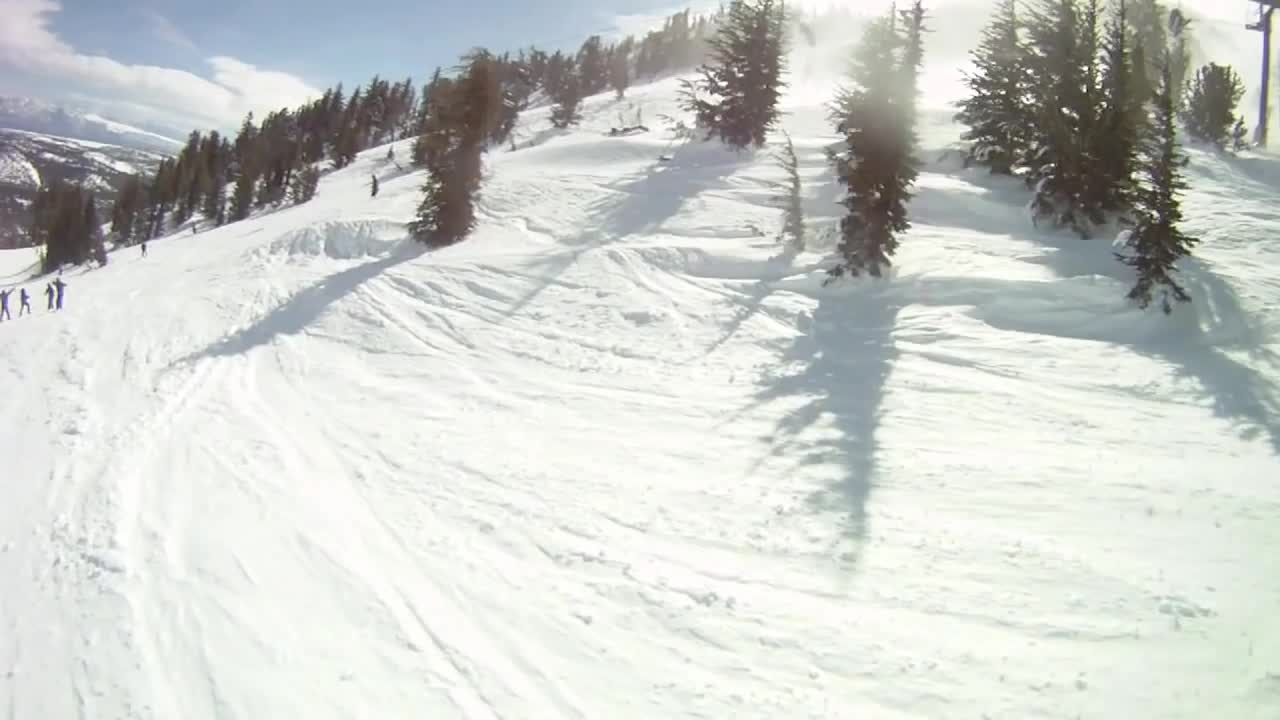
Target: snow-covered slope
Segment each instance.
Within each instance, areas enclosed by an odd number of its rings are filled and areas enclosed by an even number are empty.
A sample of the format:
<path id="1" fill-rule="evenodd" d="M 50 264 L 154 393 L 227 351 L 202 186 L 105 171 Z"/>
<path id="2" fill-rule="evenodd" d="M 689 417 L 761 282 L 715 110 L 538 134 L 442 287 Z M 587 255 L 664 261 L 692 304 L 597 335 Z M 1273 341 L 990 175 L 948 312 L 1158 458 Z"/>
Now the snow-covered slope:
<path id="1" fill-rule="evenodd" d="M 127 177 L 136 174 L 147 176 L 153 174 L 162 157 L 156 153 L 119 146 L 16 130 L 0 129 L 0 249 L 25 243 L 26 230 L 30 224 L 30 206 L 41 183 L 61 180 L 80 184 L 93 192 L 101 204 L 108 205 Z"/>
<path id="2" fill-rule="evenodd" d="M 942 110 L 929 115 L 928 156 L 895 276 L 887 282 L 821 288 L 828 238 L 795 259 L 779 255 L 772 198 L 782 174 L 769 157 L 679 143 L 657 129 L 659 114 L 674 114 L 675 80 L 632 89 L 630 100 L 591 99 L 581 129 L 550 132 L 543 109 L 523 118 L 517 150 L 490 154 L 478 229 L 466 243 L 428 254 L 403 241 L 423 177 L 397 171 L 379 147 L 323 181 L 316 201 L 237 224 L 152 242 L 149 258 L 121 250 L 104 270 L 68 273 L 66 310 L 46 313 L 35 280 L 36 315 L 0 324 L 0 706 L 13 718 L 1019 718 L 1271 719 L 1280 715 L 1280 435 L 1277 345 L 1276 159 L 1194 154 L 1187 228 L 1206 240 L 1183 272 L 1197 302 L 1172 320 L 1136 312 L 1122 301 L 1128 281 L 1107 245 L 1031 228 L 1021 189 L 937 159 L 956 134 Z M 820 149 L 831 140 L 816 99 L 794 95 L 785 124 L 800 150 L 812 225 L 829 226 L 840 208 Z M 2 281 L 17 284 L 35 258 L 28 250 L 0 253 Z M 610 139 L 607 128 L 640 109 L 654 133 Z M 380 196 L 367 196 L 370 172 L 382 178 Z"/>

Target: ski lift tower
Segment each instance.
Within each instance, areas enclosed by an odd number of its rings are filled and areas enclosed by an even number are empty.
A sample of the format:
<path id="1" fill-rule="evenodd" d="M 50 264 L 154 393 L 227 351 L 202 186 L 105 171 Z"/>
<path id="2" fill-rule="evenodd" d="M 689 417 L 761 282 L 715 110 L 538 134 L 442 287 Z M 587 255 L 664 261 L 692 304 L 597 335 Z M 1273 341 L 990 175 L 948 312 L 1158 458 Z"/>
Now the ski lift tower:
<path id="1" fill-rule="evenodd" d="M 1258 147 L 1266 147 L 1268 134 L 1268 116 L 1270 73 L 1270 53 L 1273 12 L 1280 7 L 1280 0 L 1248 0 L 1258 4 L 1258 21 L 1245 27 L 1250 30 L 1262 32 L 1263 36 L 1261 90 L 1260 94 L 1259 117 L 1256 135 L 1256 139 Z"/>

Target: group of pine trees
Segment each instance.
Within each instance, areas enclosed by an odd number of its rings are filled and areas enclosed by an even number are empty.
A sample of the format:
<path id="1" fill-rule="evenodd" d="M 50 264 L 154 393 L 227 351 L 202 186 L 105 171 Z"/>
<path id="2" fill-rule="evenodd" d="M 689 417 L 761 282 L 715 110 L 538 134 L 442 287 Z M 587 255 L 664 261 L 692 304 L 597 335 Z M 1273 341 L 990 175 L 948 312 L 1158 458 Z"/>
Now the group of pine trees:
<path id="1" fill-rule="evenodd" d="M 50 272 L 67 264 L 81 264 L 92 260 L 106 265 L 107 256 L 93 193 L 73 184 L 60 182 L 40 188 L 33 202 L 33 219 L 30 232 L 36 245 L 43 248 L 41 258 L 42 272 Z"/>
<path id="2" fill-rule="evenodd" d="M 1229 139 L 1243 143 L 1243 120 L 1233 115 L 1243 89 L 1231 69 L 1209 64 L 1190 79 L 1189 22 L 1177 9 L 1170 11 L 1156 0 L 1072 0 L 1003 0 L 973 56 L 976 70 L 967 78 L 971 95 L 961 103 L 957 119 L 966 125 L 971 161 L 989 167 L 992 172 L 1022 176 L 1033 190 L 1031 206 L 1036 218 L 1074 229 L 1085 238 L 1116 220 L 1127 225 L 1127 251 L 1118 258 L 1138 271 L 1138 280 L 1129 297 L 1146 308 L 1158 292 L 1162 309 L 1169 313 L 1172 300 L 1185 301 L 1189 297 L 1172 276 L 1176 260 L 1189 254 L 1196 241 L 1180 233 L 1178 195 L 1184 186 L 1180 171 L 1187 161 L 1178 140 L 1179 120 L 1193 137 L 1225 147 Z"/>
<path id="3" fill-rule="evenodd" d="M 576 52 L 549 52 L 532 47 L 512 55 L 476 50 L 464 57 L 456 77 L 446 76 L 440 68 L 419 91 L 410 78 L 396 84 L 378 77 L 346 94 L 341 84 L 301 107 L 274 111 L 258 122 L 250 112 L 234 137 L 194 130 L 176 157 L 165 159 L 151 177 L 134 176 L 126 179 L 110 209 L 110 239 L 117 245 L 133 245 L 166 233 L 198 216 L 215 225 L 242 220 L 258 209 L 285 203 L 306 203 L 316 194 L 322 167 L 344 168 L 363 150 L 397 139 L 416 137 L 409 163 L 429 171 L 425 195 L 443 203 L 439 222 L 415 223 L 420 238 L 435 243 L 458 239 L 471 224 L 470 203 L 480 179 L 479 152 L 509 140 L 519 114 L 540 90 L 553 104 L 553 120 L 563 128 L 577 122 L 580 99 L 611 89 L 621 97 L 633 81 L 693 67 L 706 56 L 710 35 L 723 13 L 697 17 L 686 10 L 669 16 L 662 28 L 607 44 L 598 36 L 589 37 Z M 78 263 L 105 252 L 83 250 L 102 243 L 81 238 L 85 208 L 94 204 L 84 189 L 58 186 L 43 189 L 30 233 L 33 244 L 47 245 L 48 263 Z M 54 221 L 77 207 L 77 218 Z"/>

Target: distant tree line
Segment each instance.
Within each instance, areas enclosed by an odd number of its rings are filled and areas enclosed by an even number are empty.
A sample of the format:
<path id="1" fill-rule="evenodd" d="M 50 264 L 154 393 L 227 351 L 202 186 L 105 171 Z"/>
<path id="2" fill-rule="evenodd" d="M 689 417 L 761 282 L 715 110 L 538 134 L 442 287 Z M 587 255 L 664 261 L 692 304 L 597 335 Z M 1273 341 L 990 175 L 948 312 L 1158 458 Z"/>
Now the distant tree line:
<path id="1" fill-rule="evenodd" d="M 76 184 L 59 182 L 41 187 L 33 201 L 33 219 L 29 232 L 33 245 L 41 247 L 41 266 L 43 272 L 50 272 L 67 264 L 82 264 L 91 260 L 103 265 L 108 261 L 93 193 Z"/>
<path id="2" fill-rule="evenodd" d="M 164 159 L 153 175 L 128 177 L 109 211 L 110 241 L 126 247 L 165 234 L 197 217 L 216 226 L 245 219 L 257 210 L 286 203 L 305 203 L 315 196 L 323 167 L 343 169 L 363 150 L 400 139 L 416 138 L 408 162 L 429 172 L 428 189 L 446 183 L 457 172 L 459 186 L 478 190 L 479 166 L 476 153 L 511 139 L 519 113 L 540 97 L 552 105 L 553 121 L 562 128 L 577 123 L 582 98 L 610 90 L 622 98 L 632 82 L 692 68 L 706 56 L 710 36 L 723 12 L 699 17 L 686 10 L 669 16 L 661 28 L 606 44 L 598 35 L 587 38 L 576 52 L 548 51 L 533 47 L 499 55 L 482 49 L 468 53 L 449 76 L 439 67 L 420 89 L 409 79 L 393 83 L 378 76 L 347 93 L 340 84 L 300 107 L 275 110 L 259 120 L 249 113 L 233 138 L 214 131 L 193 131 L 176 157 Z M 43 189 L 38 212 L 29 233 L 35 243 L 76 249 L 47 251 L 50 263 L 78 263 L 88 259 L 82 239 L 67 236 L 67 229 L 83 223 L 83 218 L 52 220 L 72 210 L 72 188 L 52 187 Z M 434 243 L 457 234 L 452 231 L 430 233 Z M 86 190 L 74 188 L 81 200 L 92 196 Z M 457 107 L 465 97 L 469 110 Z"/>

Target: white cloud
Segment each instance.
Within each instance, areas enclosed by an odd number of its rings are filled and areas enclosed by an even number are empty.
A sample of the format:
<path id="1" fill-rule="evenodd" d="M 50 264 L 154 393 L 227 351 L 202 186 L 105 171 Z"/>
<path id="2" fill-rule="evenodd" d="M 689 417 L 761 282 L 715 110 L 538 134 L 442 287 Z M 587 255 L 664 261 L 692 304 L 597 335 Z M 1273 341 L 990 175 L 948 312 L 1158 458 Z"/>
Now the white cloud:
<path id="1" fill-rule="evenodd" d="M 139 9 L 140 13 L 156 37 L 176 47 L 192 52 L 198 52 L 199 49 L 190 37 L 165 16 L 153 10 L 147 9 Z"/>
<path id="2" fill-rule="evenodd" d="M 207 58 L 212 76 L 207 78 L 183 70 L 147 65 L 130 65 L 102 56 L 81 54 L 50 30 L 50 18 L 62 9 L 58 0 L 0 0 L 0 65 L 58 84 L 61 91 L 100 99 L 104 105 L 136 109 L 133 117 L 121 119 L 144 121 L 151 118 L 141 114 L 153 112 L 158 116 L 184 119 L 187 125 L 234 128 L 247 111 L 262 112 L 287 106 L 295 106 L 320 93 L 295 75 L 261 69 L 233 58 L 218 56 Z M 186 38 L 179 33 L 170 39 L 179 42 Z"/>

